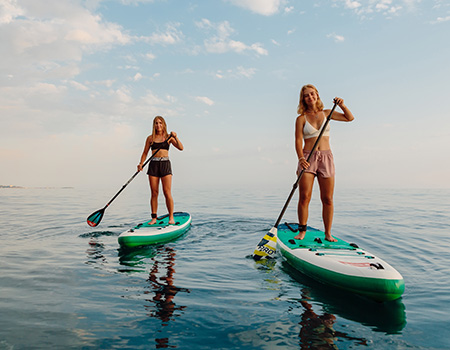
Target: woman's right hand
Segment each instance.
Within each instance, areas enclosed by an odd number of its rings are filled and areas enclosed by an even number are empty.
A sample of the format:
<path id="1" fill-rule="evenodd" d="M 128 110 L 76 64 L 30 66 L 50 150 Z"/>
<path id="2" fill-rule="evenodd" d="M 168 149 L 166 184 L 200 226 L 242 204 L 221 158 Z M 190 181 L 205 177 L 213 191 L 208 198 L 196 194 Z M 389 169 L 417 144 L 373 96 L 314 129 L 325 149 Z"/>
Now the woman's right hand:
<path id="1" fill-rule="evenodd" d="M 137 169 L 139 172 L 143 170 L 142 164 L 138 164 L 137 167 Z"/>
<path id="2" fill-rule="evenodd" d="M 304 157 L 301 157 L 299 160 L 299 164 L 301 165 L 303 169 L 307 169 L 310 165 Z"/>

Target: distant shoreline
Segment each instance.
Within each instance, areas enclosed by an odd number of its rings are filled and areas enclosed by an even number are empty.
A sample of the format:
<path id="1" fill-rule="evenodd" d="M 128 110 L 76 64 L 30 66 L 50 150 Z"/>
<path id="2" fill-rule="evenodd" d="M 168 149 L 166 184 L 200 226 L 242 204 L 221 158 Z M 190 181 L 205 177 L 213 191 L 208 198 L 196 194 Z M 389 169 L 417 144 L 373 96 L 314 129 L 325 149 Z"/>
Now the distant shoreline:
<path id="1" fill-rule="evenodd" d="M 28 187 L 12 185 L 0 185 L 0 189 L 74 189 L 74 187 L 67 186 L 59 187 Z"/>

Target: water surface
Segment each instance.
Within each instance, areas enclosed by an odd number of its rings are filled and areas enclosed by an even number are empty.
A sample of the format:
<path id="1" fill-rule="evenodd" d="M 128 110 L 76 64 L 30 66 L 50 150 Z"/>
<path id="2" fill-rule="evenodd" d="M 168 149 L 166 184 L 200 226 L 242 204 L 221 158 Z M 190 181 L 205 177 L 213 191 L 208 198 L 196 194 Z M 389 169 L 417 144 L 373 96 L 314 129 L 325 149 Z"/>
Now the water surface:
<path id="1" fill-rule="evenodd" d="M 336 193 L 335 234 L 364 248 L 386 260 L 404 276 L 406 288 L 403 298 L 391 303 L 380 304 L 322 285 L 299 274 L 279 258 L 267 263 L 257 263 L 249 258 L 256 244 L 273 225 L 290 191 L 289 185 L 286 189 L 251 189 L 202 191 L 185 189 L 175 191 L 176 209 L 190 212 L 193 218 L 192 229 L 179 240 L 162 246 L 141 248 L 125 251 L 118 248 L 117 235 L 148 217 L 148 194 L 136 187 L 127 190 L 108 208 L 100 226 L 91 229 L 85 222 L 86 216 L 105 205 L 115 190 L 51 189 L 0 189 L 0 210 L 2 221 L 0 255 L 0 349 L 149 349 L 156 348 L 197 349 L 304 349 L 309 348 L 340 349 L 450 349 L 449 332 L 450 279 L 449 254 L 450 190 L 341 190 Z M 321 229 L 320 204 L 315 192 L 311 208 L 309 225 Z M 296 221 L 296 200 L 295 196 L 285 216 L 286 221 Z"/>

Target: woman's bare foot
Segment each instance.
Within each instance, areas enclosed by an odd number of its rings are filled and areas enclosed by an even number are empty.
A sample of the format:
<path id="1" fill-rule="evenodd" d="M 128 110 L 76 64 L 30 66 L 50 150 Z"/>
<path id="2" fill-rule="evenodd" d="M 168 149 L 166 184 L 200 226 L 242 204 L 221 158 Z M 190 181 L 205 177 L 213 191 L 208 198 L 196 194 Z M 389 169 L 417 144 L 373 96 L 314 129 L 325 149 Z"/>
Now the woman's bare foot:
<path id="1" fill-rule="evenodd" d="M 330 242 L 337 242 L 337 238 L 336 240 L 335 238 L 330 235 L 332 234 L 325 234 L 325 240 L 326 240 Z"/>
<path id="2" fill-rule="evenodd" d="M 152 225 L 156 224 L 157 220 L 156 218 L 152 218 L 152 220 L 147 224 Z"/>
<path id="3" fill-rule="evenodd" d="M 173 217 L 169 219 L 169 224 L 175 224 L 175 221 Z"/>
<path id="4" fill-rule="evenodd" d="M 300 231 L 302 232 L 298 232 L 300 233 L 294 237 L 294 239 L 299 240 L 303 240 L 305 236 L 306 232 L 307 231 Z"/>

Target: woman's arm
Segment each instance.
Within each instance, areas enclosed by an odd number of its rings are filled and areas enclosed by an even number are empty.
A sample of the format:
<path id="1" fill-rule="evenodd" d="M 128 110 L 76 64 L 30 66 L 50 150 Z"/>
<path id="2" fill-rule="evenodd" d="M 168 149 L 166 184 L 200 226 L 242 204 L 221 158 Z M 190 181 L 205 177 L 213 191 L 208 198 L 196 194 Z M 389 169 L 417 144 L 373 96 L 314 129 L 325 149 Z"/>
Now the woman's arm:
<path id="1" fill-rule="evenodd" d="M 140 162 L 137 167 L 138 171 L 142 171 L 143 169 L 142 167 L 147 157 L 150 147 L 152 143 L 152 137 L 151 135 L 147 137 L 143 152 L 141 156 Z"/>
<path id="2" fill-rule="evenodd" d="M 303 150 L 303 131 L 304 123 L 302 120 L 301 116 L 298 116 L 296 120 L 295 129 L 295 147 L 297 155 L 299 160 L 304 159 Z"/>
<path id="3" fill-rule="evenodd" d="M 331 119 L 339 121 L 349 122 L 355 119 L 352 113 L 344 103 L 344 99 L 336 97 L 335 101 L 342 111 L 343 113 L 338 112 L 334 111 L 332 117 L 331 115 Z M 327 111 L 329 114 L 329 110 L 324 112 L 327 116 Z"/>
<path id="4" fill-rule="evenodd" d="M 177 135 L 177 133 L 172 131 L 171 134 L 172 136 L 170 140 L 170 143 L 174 145 L 178 150 L 182 151 L 184 148 L 183 144 L 182 143 L 179 139 Z"/>

